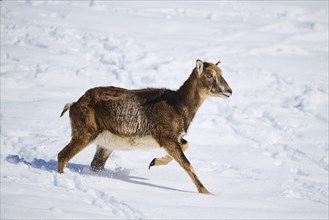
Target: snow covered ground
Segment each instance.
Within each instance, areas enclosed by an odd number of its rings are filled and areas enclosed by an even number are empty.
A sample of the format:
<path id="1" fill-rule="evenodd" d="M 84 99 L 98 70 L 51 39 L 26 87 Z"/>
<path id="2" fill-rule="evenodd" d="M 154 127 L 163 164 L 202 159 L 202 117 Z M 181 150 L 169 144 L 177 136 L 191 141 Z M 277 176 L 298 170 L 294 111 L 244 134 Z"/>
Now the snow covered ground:
<path id="1" fill-rule="evenodd" d="M 163 1 L 158 2 L 104 1 L 1 1 L 1 219 L 98 219 L 102 218 L 139 219 L 169 218 L 182 219 L 242 219 L 328 219 L 328 1 L 213 1 L 209 2 Z M 147 169 L 152 158 L 164 155 L 162 151 L 144 151 L 114 152 L 106 165 L 106 170 L 97 174 L 92 172 L 89 166 L 96 148 L 92 145 L 72 159 L 63 176 L 57 173 L 57 154 L 71 138 L 68 113 L 62 119 L 58 117 L 65 103 L 77 100 L 89 87 L 111 85 L 129 88 L 162 87 L 177 89 L 190 74 L 197 58 L 215 63 L 221 59 L 224 76 L 233 90 L 232 98 L 226 100 L 213 98 L 206 101 L 197 114 L 186 137 L 191 147 L 186 153 L 203 183 L 214 195 L 210 196 L 198 194 L 192 182 L 183 170 L 174 162 L 166 166 Z"/>

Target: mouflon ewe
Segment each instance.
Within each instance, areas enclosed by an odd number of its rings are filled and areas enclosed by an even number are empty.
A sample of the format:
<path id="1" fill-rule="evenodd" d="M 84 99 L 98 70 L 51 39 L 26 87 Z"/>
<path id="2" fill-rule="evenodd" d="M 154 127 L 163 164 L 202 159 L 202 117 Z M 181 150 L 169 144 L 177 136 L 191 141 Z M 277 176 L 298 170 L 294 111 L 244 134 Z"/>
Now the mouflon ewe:
<path id="1" fill-rule="evenodd" d="M 78 101 L 71 103 L 65 105 L 61 117 L 68 109 L 70 118 L 72 133 L 72 137 L 70 141 L 62 150 L 58 155 L 58 172 L 62 173 L 68 162 L 72 158 L 83 149 L 93 142 L 97 145 L 97 149 L 91 164 L 92 169 L 96 171 L 104 169 L 105 163 L 114 150 L 153 149 L 161 148 L 165 150 L 167 155 L 152 160 L 149 167 L 160 165 L 165 165 L 174 159 L 189 175 L 200 193 L 209 193 L 197 176 L 192 166 L 183 153 L 188 147 L 188 143 L 183 137 L 186 133 L 190 124 L 199 108 L 208 96 L 212 96 L 226 98 L 230 97 L 233 92 L 223 77 L 222 72 L 218 65 L 220 62 L 214 64 L 197 60 L 196 65 L 188 79 L 184 83 L 177 91 L 166 89 L 162 89 L 150 88 L 138 90 L 131 90 L 115 87 L 98 87 L 88 90 Z"/>

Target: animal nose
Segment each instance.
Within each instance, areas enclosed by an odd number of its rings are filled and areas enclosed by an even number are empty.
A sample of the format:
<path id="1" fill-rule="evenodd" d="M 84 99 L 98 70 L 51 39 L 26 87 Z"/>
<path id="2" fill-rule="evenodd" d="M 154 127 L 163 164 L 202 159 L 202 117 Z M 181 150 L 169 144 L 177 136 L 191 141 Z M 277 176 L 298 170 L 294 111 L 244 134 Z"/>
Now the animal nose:
<path id="1" fill-rule="evenodd" d="M 231 95 L 232 95 L 232 90 L 233 89 L 229 88 L 225 91 L 228 93 Z"/>
<path id="2" fill-rule="evenodd" d="M 227 88 L 223 93 L 222 91 L 222 95 L 223 95 L 227 98 L 229 98 L 232 94 L 232 90 L 229 88 Z"/>

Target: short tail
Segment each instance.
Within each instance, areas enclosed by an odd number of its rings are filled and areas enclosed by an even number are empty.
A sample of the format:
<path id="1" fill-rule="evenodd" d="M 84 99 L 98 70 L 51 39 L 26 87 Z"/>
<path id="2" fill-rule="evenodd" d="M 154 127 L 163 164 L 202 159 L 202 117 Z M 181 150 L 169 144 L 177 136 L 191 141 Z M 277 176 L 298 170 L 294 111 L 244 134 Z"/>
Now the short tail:
<path id="1" fill-rule="evenodd" d="M 70 109 L 70 108 L 74 102 L 70 103 L 65 104 L 64 108 L 60 116 L 61 118 L 65 113 L 66 111 Z"/>

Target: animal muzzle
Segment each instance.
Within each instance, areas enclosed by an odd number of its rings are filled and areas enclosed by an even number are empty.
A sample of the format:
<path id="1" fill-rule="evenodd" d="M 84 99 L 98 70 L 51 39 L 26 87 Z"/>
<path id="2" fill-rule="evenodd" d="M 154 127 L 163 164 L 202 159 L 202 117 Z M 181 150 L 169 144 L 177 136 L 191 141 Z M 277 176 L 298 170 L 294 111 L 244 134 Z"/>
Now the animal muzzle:
<path id="1" fill-rule="evenodd" d="M 232 94 L 232 90 L 230 88 L 226 89 L 226 90 L 219 93 L 219 96 L 225 98 L 229 98 Z"/>
<path id="2" fill-rule="evenodd" d="M 224 98 L 228 98 L 233 94 L 228 92 L 223 92 L 219 94 L 221 95 L 219 96 L 222 96 Z"/>
<path id="3" fill-rule="evenodd" d="M 230 87 L 226 86 L 225 87 L 223 86 L 216 86 L 218 87 L 213 87 L 210 91 L 211 95 L 217 97 L 215 96 L 223 98 L 228 98 L 232 95 L 232 91 Z"/>

